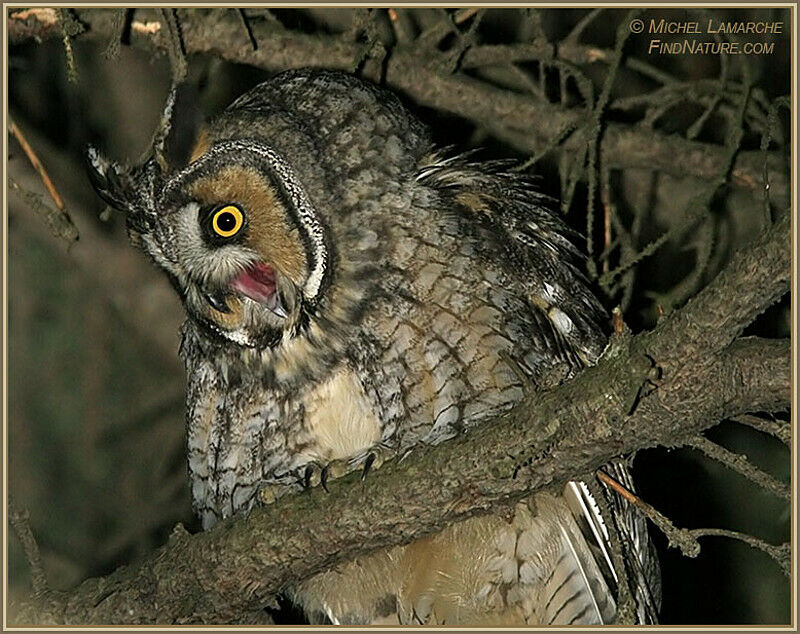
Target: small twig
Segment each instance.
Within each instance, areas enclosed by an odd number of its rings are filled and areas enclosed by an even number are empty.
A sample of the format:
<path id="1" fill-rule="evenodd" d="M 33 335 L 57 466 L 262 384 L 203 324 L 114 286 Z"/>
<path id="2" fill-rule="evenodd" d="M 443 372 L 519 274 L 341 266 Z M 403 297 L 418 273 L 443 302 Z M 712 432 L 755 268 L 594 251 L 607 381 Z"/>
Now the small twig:
<path id="1" fill-rule="evenodd" d="M 584 45 L 574 40 L 565 39 L 558 45 L 559 59 L 577 64 L 584 64 L 596 62 L 602 62 L 607 63 L 612 56 L 612 51 L 591 45 Z M 625 59 L 624 66 L 634 71 L 665 86 L 681 83 L 676 77 L 634 57 Z"/>
<path id="2" fill-rule="evenodd" d="M 675 224 L 661 236 L 647 245 L 644 249 L 619 265 L 616 269 L 603 274 L 600 279 L 601 286 L 608 287 L 616 277 L 656 251 L 665 243 L 674 236 L 694 225 L 699 220 L 707 216 L 711 203 L 719 188 L 728 182 L 740 148 L 743 135 L 744 119 L 751 92 L 751 76 L 746 72 L 743 80 L 742 93 L 736 119 L 730 123 L 725 143 L 726 150 L 719 176 L 701 193 L 690 200 L 684 220 Z M 683 303 L 696 288 L 695 279 L 699 279 L 697 271 L 704 273 L 708 258 L 699 257 L 691 282 L 691 289 L 687 283 L 673 294 L 678 296 L 670 299 L 672 305 Z"/>
<path id="3" fill-rule="evenodd" d="M 436 16 L 435 21 L 430 22 L 421 32 L 414 41 L 416 47 L 431 49 L 435 47 L 444 38 L 449 34 L 453 32 L 456 28 L 451 16 L 442 9 L 432 9 Z"/>
<path id="4" fill-rule="evenodd" d="M 68 217 L 63 200 L 53 184 L 45 168 L 17 125 L 12 119 L 9 123 L 9 130 L 17 140 L 31 164 L 37 172 L 49 194 L 59 211 Z"/>
<path id="5" fill-rule="evenodd" d="M 699 528 L 688 531 L 695 538 L 707 536 L 723 536 L 741 541 L 768 554 L 780 567 L 787 578 L 791 578 L 791 543 L 784 543 L 777 545 L 771 544 L 753 536 L 736 531 L 714 528 Z"/>
<path id="6" fill-rule="evenodd" d="M 540 10 L 532 7 L 529 7 L 524 10 L 524 17 L 519 24 L 519 33 L 518 38 L 520 41 L 546 44 L 548 39 L 543 27 Z"/>
<path id="7" fill-rule="evenodd" d="M 31 529 L 29 519 L 29 513 L 25 510 L 18 509 L 10 500 L 8 506 L 8 519 L 21 544 L 30 568 L 31 580 L 34 596 L 39 596 L 47 593 L 49 589 L 38 545 Z"/>
<path id="8" fill-rule="evenodd" d="M 467 29 L 466 33 L 462 33 L 457 30 L 458 39 L 458 43 L 448 55 L 447 69 L 450 74 L 455 73 L 460 67 L 465 54 L 472 46 L 474 42 L 476 33 L 479 26 L 485 13 L 485 9 L 477 10 L 474 19 Z"/>
<path id="9" fill-rule="evenodd" d="M 57 10 L 62 34 L 62 38 L 65 50 L 67 66 L 68 81 L 71 83 L 77 83 L 78 79 L 78 72 L 71 41 L 72 37 L 79 34 L 84 30 L 82 25 L 74 18 L 69 9 L 61 8 Z"/>
<path id="10" fill-rule="evenodd" d="M 562 193 L 561 200 L 561 210 L 565 217 L 571 208 L 577 185 L 585 171 L 586 156 L 588 151 L 588 145 L 584 145 L 582 151 L 580 149 L 577 153 L 567 152 L 561 152 L 562 163 L 559 167 L 559 173 L 562 181 L 561 186 Z"/>
<path id="11" fill-rule="evenodd" d="M 593 233 L 595 202 L 600 156 L 599 149 L 604 129 L 603 120 L 617 73 L 622 62 L 624 47 L 631 33 L 627 24 L 640 13 L 642 9 L 633 9 L 627 13 L 617 30 L 613 60 L 607 72 L 600 95 L 593 109 L 593 119 L 588 154 L 588 181 L 586 231 L 586 244 L 588 270 L 591 277 L 595 278 L 597 274 L 594 258 L 594 244 Z"/>
<path id="12" fill-rule="evenodd" d="M 476 7 L 472 7 L 468 8 L 464 8 L 459 10 L 454 14 L 453 19 L 453 24 L 460 24 L 466 21 L 471 17 L 477 13 L 483 10 Z"/>
<path id="13" fill-rule="evenodd" d="M 611 224 L 611 217 L 615 212 L 611 197 L 610 170 L 605 166 L 601 166 L 601 180 L 600 193 L 603 206 L 604 216 L 604 253 L 608 252 L 612 241 Z M 603 273 L 607 273 L 609 269 L 609 262 L 607 257 L 602 262 L 602 267 Z"/>
<path id="14" fill-rule="evenodd" d="M 679 548 L 684 555 L 692 558 L 697 556 L 700 551 L 699 541 L 688 530 L 676 528 L 671 521 L 653 507 L 634 494 L 602 470 L 598 470 L 596 474 L 599 480 L 616 492 L 641 512 L 661 530 L 667 538 L 670 546 Z"/>
<path id="15" fill-rule="evenodd" d="M 13 178 L 8 177 L 8 183 L 9 189 L 15 193 L 38 214 L 45 218 L 52 232 L 55 236 L 63 239 L 71 244 L 79 239 L 79 234 L 69 215 L 62 211 L 53 209 L 45 203 L 42 196 L 21 186 Z"/>
<path id="16" fill-rule="evenodd" d="M 644 223 L 646 203 L 633 204 L 633 219 L 629 232 L 622 228 L 622 224 L 615 215 L 612 215 L 612 222 L 622 244 L 620 258 L 627 258 L 636 252 L 636 248 L 639 243 Z M 623 313 L 629 309 L 633 300 L 633 294 L 637 278 L 637 270 L 633 268 L 623 274 L 620 283 L 623 290 L 621 302 Z M 650 172 L 650 196 L 654 195 L 658 187 L 658 173 Z"/>
<path id="17" fill-rule="evenodd" d="M 113 15 L 111 28 L 112 32 L 103 55 L 106 59 L 115 60 L 119 57 L 121 43 L 125 34 L 127 24 L 128 9 L 115 9 Z"/>
<path id="18" fill-rule="evenodd" d="M 689 203 L 697 205 L 697 213 L 704 219 L 697 229 L 694 241 L 695 255 L 695 264 L 690 273 L 667 294 L 662 297 L 663 303 L 671 307 L 681 305 L 699 289 L 705 276 L 714 251 L 715 239 L 713 220 L 710 216 L 710 208 L 719 188 L 729 183 L 730 173 L 743 138 L 746 115 L 751 93 L 751 82 L 748 67 L 745 65 L 745 73 L 740 101 L 734 118 L 728 122 L 728 128 L 725 143 L 726 159 L 717 182 L 712 182 L 704 192 Z"/>
<path id="19" fill-rule="evenodd" d="M 788 501 L 791 497 L 791 488 L 787 485 L 766 473 L 754 465 L 743 455 L 732 452 L 702 436 L 698 436 L 686 442 L 687 446 L 700 451 L 707 456 L 721 463 L 742 475 L 749 480 L 775 495 Z"/>
<path id="20" fill-rule="evenodd" d="M 412 39 L 411 25 L 409 24 L 409 20 L 403 9 L 388 8 L 387 10 L 388 16 L 394 32 L 397 43 L 401 45 L 409 43 Z"/>
<path id="21" fill-rule="evenodd" d="M 792 444 L 792 437 L 791 426 L 787 423 L 774 420 L 768 420 L 759 416 L 751 415 L 743 415 L 730 419 L 737 423 L 748 426 L 762 432 L 773 436 L 779 440 L 789 448 Z"/>
<path id="22" fill-rule="evenodd" d="M 693 140 L 697 137 L 704 127 L 706 122 L 716 109 L 722 100 L 729 77 L 729 65 L 726 53 L 720 56 L 720 75 L 719 80 L 720 86 L 720 90 L 713 98 L 699 118 L 690 127 L 687 131 L 686 135 L 688 139 Z M 718 43 L 722 39 L 718 34 L 714 34 L 714 38 Z"/>
<path id="23" fill-rule="evenodd" d="M 613 251 L 621 246 L 622 241 L 618 235 L 617 237 L 611 239 L 611 241 L 598 256 L 598 260 L 602 262 L 609 260 Z"/>
<path id="24" fill-rule="evenodd" d="M 707 212 L 710 199 L 697 198 L 697 205 L 705 205 L 706 212 L 696 229 L 691 243 L 686 245 L 686 249 L 692 248 L 695 253 L 695 265 L 687 275 L 667 292 L 658 295 L 660 302 L 671 309 L 676 306 L 681 305 L 699 289 L 705 276 L 714 253 L 715 243 L 715 235 L 714 218 Z"/>
<path id="25" fill-rule="evenodd" d="M 778 128 L 778 109 L 781 107 L 791 109 L 791 98 L 784 96 L 777 99 L 770 105 L 768 115 L 768 124 L 761 138 L 760 149 L 764 155 L 763 172 L 763 196 L 762 201 L 765 224 L 770 223 L 770 191 L 768 160 L 768 148 L 772 138 L 772 130 Z"/>
<path id="26" fill-rule="evenodd" d="M 245 9 L 241 8 L 237 8 L 236 10 L 247 33 L 253 50 L 254 51 L 258 50 L 258 44 L 246 14 Z"/>
<path id="27" fill-rule="evenodd" d="M 639 253 L 632 254 L 615 268 L 600 277 L 599 282 L 602 287 L 610 287 L 611 283 L 620 275 L 626 272 L 643 260 L 657 251 L 667 242 L 675 236 L 686 230 L 690 227 L 702 216 L 703 208 L 697 209 L 700 206 L 690 201 L 688 212 L 683 221 L 678 223 L 666 231 L 660 236 L 646 245 Z"/>
<path id="28" fill-rule="evenodd" d="M 596 19 L 603 10 L 602 8 L 594 8 L 589 13 L 579 20 L 564 40 L 565 42 L 572 43 L 577 43 L 584 30 Z"/>
<path id="29" fill-rule="evenodd" d="M 534 165 L 552 151 L 562 145 L 579 127 L 577 121 L 568 121 L 556 134 L 540 152 L 532 156 L 524 162 L 519 165 L 514 167 L 512 171 L 525 171 Z"/>
<path id="30" fill-rule="evenodd" d="M 460 9 L 453 14 L 449 14 L 440 8 L 440 18 L 426 29 L 417 37 L 416 42 L 417 46 L 430 47 L 434 47 L 446 36 L 450 33 L 457 32 L 457 25 L 461 24 L 477 13 L 480 8 L 474 7 Z"/>

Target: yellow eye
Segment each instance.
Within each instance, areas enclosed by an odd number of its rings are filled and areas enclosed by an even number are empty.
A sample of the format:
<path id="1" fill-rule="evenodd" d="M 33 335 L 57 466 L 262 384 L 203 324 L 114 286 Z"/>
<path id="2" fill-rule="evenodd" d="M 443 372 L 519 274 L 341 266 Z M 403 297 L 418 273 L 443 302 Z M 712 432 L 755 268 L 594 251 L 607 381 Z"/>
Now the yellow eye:
<path id="1" fill-rule="evenodd" d="M 220 237 L 227 238 L 234 236 L 241 230 L 244 222 L 244 216 L 242 210 L 238 207 L 234 205 L 226 205 L 214 212 L 211 225 L 214 232 Z"/>

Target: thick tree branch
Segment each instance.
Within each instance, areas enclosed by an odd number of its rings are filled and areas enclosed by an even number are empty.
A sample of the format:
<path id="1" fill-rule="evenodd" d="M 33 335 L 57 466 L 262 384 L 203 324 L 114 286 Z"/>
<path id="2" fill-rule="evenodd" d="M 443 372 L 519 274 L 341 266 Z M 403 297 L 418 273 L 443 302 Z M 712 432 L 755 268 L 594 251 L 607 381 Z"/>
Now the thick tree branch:
<path id="1" fill-rule="evenodd" d="M 588 474 L 615 456 L 648 446 L 679 444 L 726 417 L 757 409 L 783 409 L 790 404 L 791 366 L 788 342 L 750 338 L 731 342 L 745 324 L 787 290 L 790 243 L 788 220 L 784 218 L 735 258 L 728 268 L 690 303 L 667 318 L 655 331 L 636 336 L 617 334 L 598 365 L 553 390 L 529 395 L 519 406 L 497 420 L 439 446 L 416 450 L 403 462 L 389 461 L 361 484 L 356 473 L 329 484 L 330 493 L 314 489 L 225 522 L 209 532 L 191 536 L 177 529 L 168 543 L 139 565 L 119 569 L 103 579 L 90 579 L 68 593 L 47 595 L 47 604 L 27 605 L 18 616 L 19 622 L 92 623 L 151 623 L 228 622 L 253 613 L 281 588 L 360 553 L 408 541 L 474 515 L 502 509 L 535 490 Z"/>
<path id="2" fill-rule="evenodd" d="M 521 150 L 537 154 L 550 145 L 555 135 L 570 126 L 580 129 L 586 118 L 584 109 L 569 109 L 498 88 L 463 74 L 447 72 L 445 60 L 428 50 L 421 50 L 411 44 L 392 49 L 384 68 L 378 60 L 362 69 L 365 75 L 403 93 L 419 104 L 449 112 L 497 130 L 501 137 Z M 222 10 L 182 10 L 180 15 L 183 40 L 187 54 L 204 53 L 274 71 L 304 67 L 323 67 L 354 71 L 364 54 L 364 45 L 339 35 L 307 34 L 282 29 L 271 22 L 250 24 L 259 47 L 254 50 L 248 33 L 234 12 Z M 726 160 L 724 148 L 629 125 L 610 124 L 604 132 L 601 154 L 602 163 L 610 169 L 645 168 L 679 177 L 694 177 L 706 180 L 717 180 Z M 59 26 L 41 13 L 33 13 L 22 19 L 10 18 L 8 28 L 11 43 L 62 36 Z M 168 38 L 155 13 L 139 10 L 131 31 L 131 44 L 160 52 L 168 51 Z M 732 185 L 760 192 L 763 186 L 764 155 L 760 152 L 740 152 L 731 173 Z M 75 14 L 89 28 L 77 37 L 106 40 L 118 34 L 113 10 L 77 9 Z M 495 61 L 504 53 L 513 61 L 519 61 L 519 48 L 476 47 L 467 50 L 461 64 L 463 68 Z M 788 184 L 785 160 L 775 152 L 768 154 L 767 163 L 773 197 L 777 200 L 787 199 Z M 553 61 L 553 54 L 549 46 L 531 44 L 524 58 L 528 60 Z M 576 132 L 565 144 L 568 150 L 582 150 L 589 137 Z"/>
<path id="3" fill-rule="evenodd" d="M 723 354 L 727 356 L 723 364 L 726 369 L 725 376 L 734 386 L 728 390 L 730 399 L 726 404 L 725 418 L 735 416 L 734 412 L 755 411 L 773 412 L 788 408 L 787 395 L 791 389 L 791 348 L 789 340 L 767 340 L 756 338 L 746 338 L 735 341 Z"/>

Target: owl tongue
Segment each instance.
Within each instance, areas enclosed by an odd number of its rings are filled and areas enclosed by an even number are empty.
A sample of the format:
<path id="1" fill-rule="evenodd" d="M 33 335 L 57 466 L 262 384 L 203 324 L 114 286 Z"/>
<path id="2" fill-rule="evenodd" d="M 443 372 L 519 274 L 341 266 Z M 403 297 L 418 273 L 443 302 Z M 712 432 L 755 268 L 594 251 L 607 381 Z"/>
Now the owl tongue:
<path id="1" fill-rule="evenodd" d="M 269 265 L 262 263 L 256 263 L 238 275 L 231 283 L 231 288 L 252 299 L 259 302 L 273 305 L 275 296 L 276 288 L 275 271 Z"/>

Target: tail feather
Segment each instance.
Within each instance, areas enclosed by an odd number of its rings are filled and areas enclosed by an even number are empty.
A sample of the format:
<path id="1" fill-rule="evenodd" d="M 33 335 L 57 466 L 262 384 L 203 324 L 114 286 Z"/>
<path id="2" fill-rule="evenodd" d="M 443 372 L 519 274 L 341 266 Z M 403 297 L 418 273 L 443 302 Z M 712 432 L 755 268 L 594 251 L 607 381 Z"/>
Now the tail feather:
<path id="1" fill-rule="evenodd" d="M 630 580 L 637 607 L 637 617 L 640 624 L 657 624 L 661 601 L 660 568 L 653 544 L 648 535 L 646 519 L 636 510 L 613 491 L 607 490 L 607 496 L 617 526 L 620 532 L 625 552 L 626 573 Z M 625 462 L 618 460 L 606 465 L 605 470 L 628 490 L 635 492 L 633 479 Z"/>
<path id="2" fill-rule="evenodd" d="M 575 520 L 568 512 L 559 520 L 560 542 L 560 553 L 550 574 L 541 587 L 538 614 L 541 623 L 556 625 L 578 624 L 586 625 L 611 623 L 616 613 L 616 605 L 613 595 L 596 559 Z"/>

